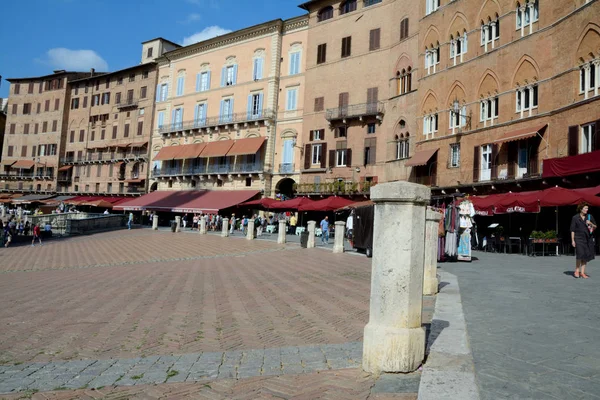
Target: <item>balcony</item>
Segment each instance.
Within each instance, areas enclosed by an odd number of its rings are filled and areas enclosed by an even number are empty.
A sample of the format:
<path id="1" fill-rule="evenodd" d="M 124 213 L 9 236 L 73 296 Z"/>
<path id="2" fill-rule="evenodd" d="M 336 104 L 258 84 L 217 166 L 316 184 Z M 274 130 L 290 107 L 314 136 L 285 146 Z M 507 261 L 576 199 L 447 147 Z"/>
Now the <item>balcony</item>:
<path id="1" fill-rule="evenodd" d="M 144 194 L 145 192 L 145 187 L 143 186 L 128 186 L 126 189 L 126 193 L 133 194 Z"/>
<path id="2" fill-rule="evenodd" d="M 436 187 L 437 185 L 437 176 L 435 173 L 429 176 L 417 176 L 411 179 L 411 182 L 423 185 L 432 187 Z"/>
<path id="3" fill-rule="evenodd" d="M 248 112 L 232 114 L 228 116 L 219 116 L 209 117 L 202 120 L 188 121 L 166 124 L 158 127 L 158 133 L 162 135 L 176 134 L 186 132 L 199 131 L 202 129 L 209 129 L 216 128 L 220 126 L 243 124 L 246 126 L 252 123 L 258 124 L 262 121 L 271 120 L 275 118 L 275 113 L 269 109 L 265 109 L 257 114 L 247 113 Z"/>
<path id="4" fill-rule="evenodd" d="M 59 183 L 70 183 L 72 180 L 72 175 L 68 174 L 59 174 L 57 179 Z"/>
<path id="5" fill-rule="evenodd" d="M 478 169 L 474 171 L 475 175 L 473 178 L 473 182 L 513 181 L 514 180 L 535 178 L 540 176 L 539 163 L 537 158 L 533 158 L 521 166 L 517 163 L 512 162 L 507 165 L 498 166 L 497 164 L 488 169 Z"/>
<path id="6" fill-rule="evenodd" d="M 25 180 L 29 180 L 34 178 L 35 174 L 32 172 L 26 172 L 22 170 L 13 170 L 15 171 L 10 170 L 12 171 L 7 171 L 0 173 L 0 179 Z"/>
<path id="7" fill-rule="evenodd" d="M 151 176 L 153 178 L 162 178 L 178 176 L 209 175 L 249 174 L 256 173 L 262 173 L 264 168 L 263 164 L 259 163 L 239 163 L 241 164 L 217 165 L 212 164 L 207 166 L 205 164 L 184 168 L 180 167 L 163 168 L 160 170 L 153 170 Z"/>
<path id="8" fill-rule="evenodd" d="M 295 165 L 292 163 L 281 163 L 283 164 L 279 164 L 279 173 L 286 174 L 293 174 L 295 170 Z"/>
<path id="9" fill-rule="evenodd" d="M 362 118 L 371 116 L 380 117 L 385 113 L 383 102 L 378 102 L 374 103 L 369 103 L 357 104 L 334 108 L 328 109 L 325 117 L 327 121 L 332 122 L 338 120 L 357 119 L 362 120 Z"/>
<path id="10" fill-rule="evenodd" d="M 135 108 L 138 106 L 139 100 L 131 98 L 127 98 L 125 99 L 121 99 L 116 105 L 118 109 Z"/>

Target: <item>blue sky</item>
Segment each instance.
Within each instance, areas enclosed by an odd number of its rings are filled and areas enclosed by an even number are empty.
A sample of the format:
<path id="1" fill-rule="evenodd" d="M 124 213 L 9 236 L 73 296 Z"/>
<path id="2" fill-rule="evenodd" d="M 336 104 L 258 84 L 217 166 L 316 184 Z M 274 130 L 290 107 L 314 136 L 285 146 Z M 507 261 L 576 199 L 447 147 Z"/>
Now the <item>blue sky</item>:
<path id="1" fill-rule="evenodd" d="M 76 0 L 29 0 L 25 1 L 3 1 L 1 8 L 0 36 L 3 40 L 0 49 L 0 74 L 2 78 L 0 89 L 0 97 L 8 97 L 8 78 L 46 75 L 56 69 L 81 70 L 86 71 L 93 66 L 98 70 L 116 70 L 140 63 L 141 42 L 160 36 L 180 44 L 192 42 L 209 36 L 243 28 L 278 18 L 287 19 L 305 13 L 296 6 L 304 1 L 284 0 L 265 0 L 258 2 L 243 0 Z"/>

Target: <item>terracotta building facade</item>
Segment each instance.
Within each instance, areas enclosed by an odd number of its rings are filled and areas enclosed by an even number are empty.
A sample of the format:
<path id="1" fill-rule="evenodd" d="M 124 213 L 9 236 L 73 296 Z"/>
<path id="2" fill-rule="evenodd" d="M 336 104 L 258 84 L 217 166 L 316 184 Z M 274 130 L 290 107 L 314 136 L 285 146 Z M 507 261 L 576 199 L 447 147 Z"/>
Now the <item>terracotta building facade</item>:
<path id="1" fill-rule="evenodd" d="M 300 17 L 288 21 L 276 20 L 224 35 L 169 52 L 158 60 L 158 80 L 154 121 L 155 127 L 152 145 L 151 190 L 179 190 L 198 189 L 221 190 L 257 190 L 267 196 L 274 195 L 277 189 L 291 195 L 292 185 L 299 180 L 298 148 L 297 142 L 302 132 L 302 107 L 304 88 L 304 64 L 307 41 L 307 19 Z"/>
<path id="2" fill-rule="evenodd" d="M 526 0 L 519 1 L 499 0 L 428 1 L 422 0 L 419 32 L 418 105 L 417 115 L 418 131 L 414 160 L 409 180 L 434 186 L 434 194 L 457 191 L 475 194 L 508 191 L 522 186 L 539 187 L 551 183 L 542 179 L 544 160 L 578 155 L 600 150 L 600 137 L 597 133 L 600 108 L 598 93 L 600 42 L 600 3 L 596 1 L 564 1 L 558 2 Z"/>

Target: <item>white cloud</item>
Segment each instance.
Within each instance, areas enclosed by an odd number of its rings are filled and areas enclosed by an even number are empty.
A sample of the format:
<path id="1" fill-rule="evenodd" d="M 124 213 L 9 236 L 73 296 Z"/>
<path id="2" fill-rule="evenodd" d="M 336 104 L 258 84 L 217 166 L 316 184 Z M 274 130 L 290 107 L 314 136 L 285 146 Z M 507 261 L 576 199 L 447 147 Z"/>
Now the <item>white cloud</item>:
<path id="1" fill-rule="evenodd" d="M 231 30 L 219 27 L 220 26 L 209 26 L 199 32 L 195 33 L 190 36 L 183 38 L 183 45 L 185 46 L 213 38 L 217 36 L 223 35 L 232 32 Z"/>
<path id="2" fill-rule="evenodd" d="M 36 60 L 57 69 L 64 69 L 74 71 L 85 71 L 94 68 L 99 71 L 108 71 L 108 64 L 102 57 L 92 50 L 73 50 L 65 48 L 53 48 L 48 50 L 44 59 Z"/>
<path id="3" fill-rule="evenodd" d="M 190 13 L 185 20 L 181 21 L 179 21 L 179 23 L 184 24 L 188 24 L 190 23 L 199 21 L 201 19 L 201 15 L 196 13 Z"/>

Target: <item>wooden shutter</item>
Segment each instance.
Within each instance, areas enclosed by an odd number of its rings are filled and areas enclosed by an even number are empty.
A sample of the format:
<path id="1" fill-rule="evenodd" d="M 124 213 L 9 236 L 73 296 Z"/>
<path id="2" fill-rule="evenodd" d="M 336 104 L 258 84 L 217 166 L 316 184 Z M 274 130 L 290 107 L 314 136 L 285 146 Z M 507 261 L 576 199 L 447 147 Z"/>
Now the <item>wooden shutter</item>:
<path id="1" fill-rule="evenodd" d="M 35 123 L 34 128 L 34 134 L 38 134 L 39 128 L 39 123 Z"/>
<path id="2" fill-rule="evenodd" d="M 339 94 L 339 107 L 341 108 L 345 108 L 348 106 L 349 102 L 349 94 L 348 92 L 344 92 Z"/>
<path id="3" fill-rule="evenodd" d="M 577 155 L 579 151 L 579 126 L 570 126 L 568 129 L 568 155 L 571 156 Z"/>
<path id="4" fill-rule="evenodd" d="M 352 150 L 350 149 L 346 149 L 346 165 L 349 167 L 353 166 L 352 165 Z"/>
<path id="5" fill-rule="evenodd" d="M 26 157 L 27 155 L 27 146 L 22 146 L 21 149 L 21 157 Z"/>
<path id="6" fill-rule="evenodd" d="M 491 169 L 491 175 L 492 179 L 497 179 L 498 167 L 497 159 L 498 155 L 498 145 L 496 144 L 492 144 L 491 161 L 492 166 Z"/>
<path id="7" fill-rule="evenodd" d="M 326 143 L 325 143 L 322 144 L 321 153 L 321 168 L 325 168 L 326 166 L 327 145 Z"/>
<path id="8" fill-rule="evenodd" d="M 321 140 L 325 140 L 325 129 L 321 129 L 319 130 L 320 134 Z"/>
<path id="9" fill-rule="evenodd" d="M 60 99 L 55 99 L 55 111 L 58 110 L 59 110 L 60 106 Z"/>
<path id="10" fill-rule="evenodd" d="M 124 137 L 129 137 L 129 124 L 125 124 L 124 129 Z"/>
<path id="11" fill-rule="evenodd" d="M 314 139 L 314 131 L 312 130 L 310 130 L 309 139 L 309 141 L 313 141 Z"/>
<path id="12" fill-rule="evenodd" d="M 378 28 L 370 31 L 369 44 L 369 50 L 376 50 L 380 48 L 380 28 Z"/>
<path id="13" fill-rule="evenodd" d="M 52 123 L 52 132 L 57 132 L 57 122 L 55 119 Z"/>
<path id="14" fill-rule="evenodd" d="M 330 150 L 329 153 L 329 166 L 330 168 L 334 168 L 336 165 L 336 150 Z"/>
<path id="15" fill-rule="evenodd" d="M 311 146 L 310 144 L 306 144 L 305 146 L 305 150 L 304 155 L 305 156 L 304 163 L 304 169 L 310 169 L 311 163 Z M 312 139 L 312 130 L 311 132 L 311 141 Z"/>
<path id="16" fill-rule="evenodd" d="M 479 180 L 479 175 L 480 155 L 480 149 L 479 145 L 474 147 L 473 166 L 473 182 L 478 182 Z"/>
<path id="17" fill-rule="evenodd" d="M 513 179 L 516 175 L 516 164 L 518 160 L 518 143 L 514 141 L 508 143 L 507 153 L 508 169 L 508 177 Z"/>
<path id="18" fill-rule="evenodd" d="M 49 111 L 50 101 L 51 100 L 46 100 L 45 103 L 44 111 L 47 112 Z"/>
<path id="19" fill-rule="evenodd" d="M 35 146 L 32 146 L 32 151 L 31 156 L 34 157 L 36 156 L 37 146 L 33 145 Z"/>
<path id="20" fill-rule="evenodd" d="M 137 135 L 142 135 L 143 131 L 143 121 L 138 121 L 138 124 Z"/>
<path id="21" fill-rule="evenodd" d="M 375 165 L 376 163 L 376 151 L 377 147 L 376 142 L 376 138 L 370 138 L 370 153 L 369 164 L 371 165 Z"/>
<path id="22" fill-rule="evenodd" d="M 112 138 L 115 139 L 117 138 L 117 131 L 118 127 L 115 125 L 114 124 L 112 134 Z"/>
<path id="23" fill-rule="evenodd" d="M 24 124 L 23 134 L 27 135 L 28 133 L 29 135 L 29 124 L 27 123 Z"/>

